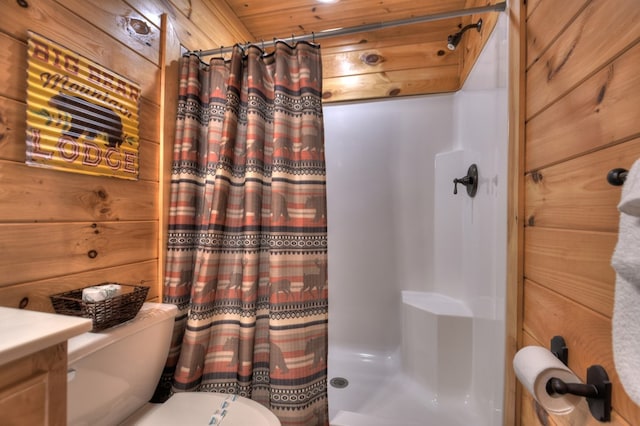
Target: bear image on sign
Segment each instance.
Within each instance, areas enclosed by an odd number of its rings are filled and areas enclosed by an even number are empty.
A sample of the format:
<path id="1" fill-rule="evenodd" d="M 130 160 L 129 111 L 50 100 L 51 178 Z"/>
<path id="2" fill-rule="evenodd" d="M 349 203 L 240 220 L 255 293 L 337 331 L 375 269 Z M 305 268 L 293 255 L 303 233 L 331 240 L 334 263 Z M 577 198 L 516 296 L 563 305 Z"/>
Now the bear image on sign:
<path id="1" fill-rule="evenodd" d="M 62 133 L 76 140 L 85 133 L 88 139 L 93 139 L 100 135 L 104 135 L 108 146 L 114 148 L 119 148 L 123 142 L 123 128 L 121 119 L 119 115 L 109 108 L 91 102 L 79 97 L 60 93 L 50 98 L 49 105 L 71 116 L 70 127 Z"/>

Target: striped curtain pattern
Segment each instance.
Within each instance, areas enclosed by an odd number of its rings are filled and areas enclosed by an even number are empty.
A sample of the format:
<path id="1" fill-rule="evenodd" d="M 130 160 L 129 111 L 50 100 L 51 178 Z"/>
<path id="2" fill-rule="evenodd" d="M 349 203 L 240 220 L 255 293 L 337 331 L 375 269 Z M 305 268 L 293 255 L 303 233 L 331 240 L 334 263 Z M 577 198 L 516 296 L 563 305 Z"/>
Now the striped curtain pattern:
<path id="1" fill-rule="evenodd" d="M 256 400 L 272 410 L 284 425 L 327 425 L 327 322 L 328 318 L 327 271 L 326 184 L 323 123 L 321 99 L 322 79 L 319 47 L 301 41 L 294 47 L 279 41 L 271 54 L 265 56 L 259 47 L 235 48 L 230 61 L 214 57 L 207 66 L 195 55 L 181 58 L 177 126 L 172 172 L 168 248 L 163 302 L 177 304 L 179 311 L 164 378 L 173 391 L 205 391 L 237 394 Z"/>

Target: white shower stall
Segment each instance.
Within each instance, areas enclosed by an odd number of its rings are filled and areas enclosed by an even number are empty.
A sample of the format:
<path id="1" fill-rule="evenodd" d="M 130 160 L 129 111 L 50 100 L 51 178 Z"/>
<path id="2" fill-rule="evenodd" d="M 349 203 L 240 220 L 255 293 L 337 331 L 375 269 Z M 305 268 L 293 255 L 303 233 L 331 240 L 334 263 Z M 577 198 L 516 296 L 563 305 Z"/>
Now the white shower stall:
<path id="1" fill-rule="evenodd" d="M 463 88 L 458 93 L 331 105 L 324 107 L 326 152 L 329 241 L 329 380 L 329 407 L 332 426 L 383 425 L 496 426 L 502 423 L 503 380 L 505 335 L 507 146 L 507 18 L 503 13 Z M 453 179 L 465 176 L 470 165 L 477 164 L 479 177 L 476 197 L 470 198 L 461 184 L 455 196 Z"/>

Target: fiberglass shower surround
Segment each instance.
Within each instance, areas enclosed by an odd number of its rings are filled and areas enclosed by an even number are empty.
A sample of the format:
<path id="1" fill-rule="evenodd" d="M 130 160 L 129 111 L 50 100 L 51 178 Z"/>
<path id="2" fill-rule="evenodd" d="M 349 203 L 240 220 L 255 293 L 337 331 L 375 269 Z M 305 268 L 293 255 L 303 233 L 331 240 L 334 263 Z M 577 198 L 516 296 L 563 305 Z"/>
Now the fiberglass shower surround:
<path id="1" fill-rule="evenodd" d="M 324 106 L 326 140 L 329 249 L 329 379 L 342 378 L 349 382 L 343 389 L 329 387 L 329 406 L 332 425 L 383 424 L 423 425 L 426 417 L 437 426 L 501 426 L 504 331 L 504 295 L 506 287 L 506 188 L 507 159 L 506 18 L 502 16 L 461 92 L 412 98 Z M 477 164 L 477 191 L 473 199 L 459 183 L 458 194 L 454 196 L 454 179 L 464 178 L 471 164 Z"/>

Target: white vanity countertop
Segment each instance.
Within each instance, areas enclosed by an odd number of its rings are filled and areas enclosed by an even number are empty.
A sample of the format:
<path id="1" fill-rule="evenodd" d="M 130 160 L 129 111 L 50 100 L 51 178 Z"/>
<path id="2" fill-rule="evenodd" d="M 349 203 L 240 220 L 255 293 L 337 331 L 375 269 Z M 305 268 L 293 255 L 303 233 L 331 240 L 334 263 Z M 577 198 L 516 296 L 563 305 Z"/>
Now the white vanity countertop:
<path id="1" fill-rule="evenodd" d="M 24 310 L 4 307 L 0 307 L 0 365 L 5 364 L 67 340 L 72 337 L 91 330 L 92 326 L 91 319 L 56 314 Z"/>

